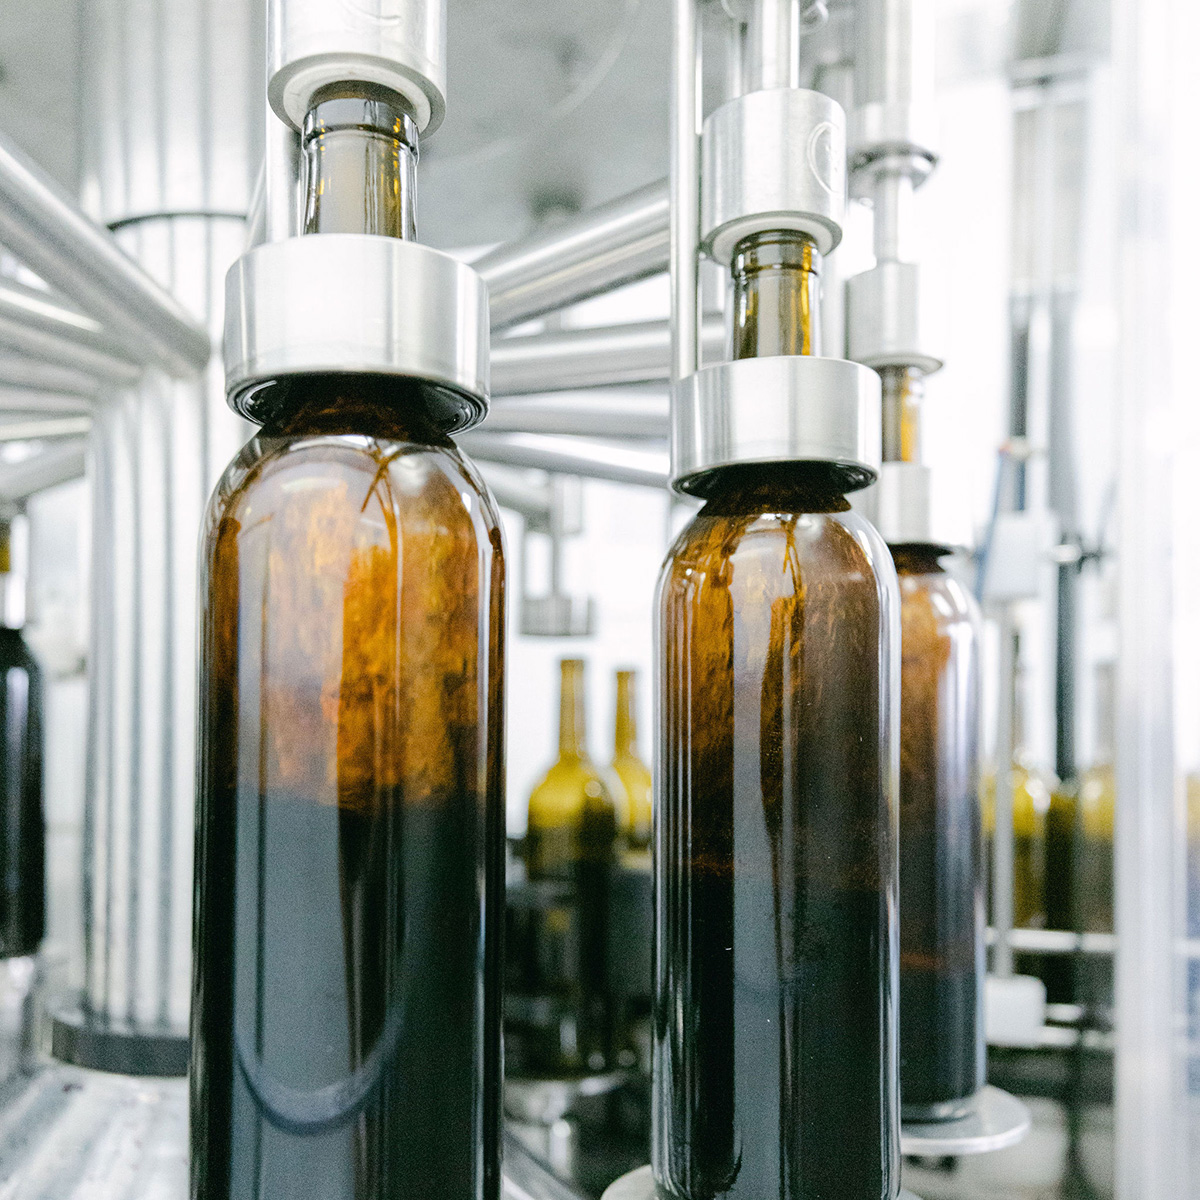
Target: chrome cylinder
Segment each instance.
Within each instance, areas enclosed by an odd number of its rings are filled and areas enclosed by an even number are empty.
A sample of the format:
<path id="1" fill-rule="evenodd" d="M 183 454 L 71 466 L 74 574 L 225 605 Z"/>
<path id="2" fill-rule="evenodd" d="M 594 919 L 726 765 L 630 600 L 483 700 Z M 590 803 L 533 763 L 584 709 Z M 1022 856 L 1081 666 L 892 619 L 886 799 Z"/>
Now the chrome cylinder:
<path id="1" fill-rule="evenodd" d="M 746 90 L 759 90 L 800 87 L 800 44 L 802 28 L 800 0 L 754 0 L 748 15 L 744 50 L 745 60 L 744 71 Z"/>
<path id="2" fill-rule="evenodd" d="M 84 955 L 79 1013 L 57 1021 L 54 1040 L 58 1053 L 130 1073 L 184 1069 L 190 992 L 191 894 L 195 740 L 196 544 L 203 508 L 217 476 L 244 439 L 245 427 L 226 407 L 220 365 L 210 361 L 199 379 L 176 381 L 150 370 L 135 387 L 108 392 L 96 404 L 89 446 L 93 485 L 93 566 L 83 878 Z M 124 253 L 202 323 L 206 348 L 222 336 L 224 275 L 242 247 L 253 179 L 261 158 L 261 83 L 265 10 L 258 0 L 88 0 L 84 14 L 84 197 L 91 214 L 113 227 Z"/>
<path id="3" fill-rule="evenodd" d="M 314 93 L 324 86 L 352 80 L 371 82 L 388 88 L 406 99 L 422 136 L 431 133 L 441 124 L 446 108 L 446 0 L 375 0 L 335 3 L 326 0 L 271 0 L 268 50 L 270 66 L 268 96 L 278 117 L 300 130 Z"/>
<path id="4" fill-rule="evenodd" d="M 450 390 L 458 398 L 453 429 L 467 428 L 486 414 L 489 327 L 486 289 L 477 273 L 451 256 L 416 242 L 361 234 L 320 234 L 263 244 L 243 254 L 228 275 L 225 333 L 226 390 L 233 408 L 254 420 L 259 390 L 282 376 L 334 372 L 378 373 L 422 379 Z"/>
<path id="5" fill-rule="evenodd" d="M 846 491 L 866 486 L 876 477 L 880 463 L 880 379 L 874 371 L 844 360 L 803 355 L 743 359 L 706 368 L 674 386 L 672 398 L 671 486 L 678 491 L 702 496 L 712 472 L 735 465 L 798 462 L 828 464 Z"/>
<path id="6" fill-rule="evenodd" d="M 855 110 L 851 130 L 851 155 L 857 166 L 890 153 L 914 158 L 913 170 L 920 176 L 936 158 L 933 95 L 934 5 L 927 0 L 856 0 Z"/>
<path id="7" fill-rule="evenodd" d="M 846 284 L 847 308 L 847 353 L 849 358 L 877 369 L 889 367 L 913 367 L 925 374 L 935 373 L 944 363 L 928 349 L 930 336 L 919 287 L 919 267 L 913 263 L 887 261 L 849 279 Z"/>
<path id="8" fill-rule="evenodd" d="M 886 461 L 881 464 L 877 482 L 852 496 L 852 507 L 870 520 L 888 545 L 946 545 L 933 537 L 930 502 L 930 469 L 912 462 Z"/>
<path id="9" fill-rule="evenodd" d="M 812 237 L 821 255 L 828 255 L 841 241 L 846 195 L 845 156 L 845 117 L 840 105 L 821 93 L 796 88 L 750 92 L 723 105 L 704 121 L 701 227 L 703 249 L 716 261 L 729 266 L 735 246 L 751 234 L 782 230 L 798 231 Z"/>
<path id="10" fill-rule="evenodd" d="M 530 236 L 490 251 L 472 264 L 488 287 L 492 330 L 512 325 L 667 270 L 670 210 L 666 181 L 660 181 Z"/>

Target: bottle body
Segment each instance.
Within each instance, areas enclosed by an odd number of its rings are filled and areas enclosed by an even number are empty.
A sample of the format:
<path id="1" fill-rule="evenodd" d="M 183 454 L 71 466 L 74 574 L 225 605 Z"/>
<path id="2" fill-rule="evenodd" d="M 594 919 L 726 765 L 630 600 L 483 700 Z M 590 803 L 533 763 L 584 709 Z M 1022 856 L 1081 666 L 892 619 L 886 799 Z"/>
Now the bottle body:
<path id="1" fill-rule="evenodd" d="M 45 932 L 45 825 L 43 803 L 42 680 L 39 666 L 18 629 L 0 628 L 0 783 L 3 787 L 3 820 L 0 824 L 0 959 L 36 954 Z"/>
<path id="2" fill-rule="evenodd" d="M 640 755 L 637 744 L 636 700 L 636 671 L 620 670 L 616 673 L 617 702 L 614 726 L 614 756 L 611 769 L 624 787 L 627 805 L 624 835 L 628 848 L 633 851 L 647 850 L 650 844 L 652 829 L 651 773 Z"/>
<path id="3" fill-rule="evenodd" d="M 1051 804 L 1053 785 L 1041 771 L 1027 765 L 1019 755 L 1011 767 L 1013 798 L 1013 925 L 1018 928 L 1041 928 L 1045 926 L 1046 855 L 1046 823 Z M 990 768 L 983 779 L 982 794 L 986 869 L 990 881 L 993 865 L 992 839 L 995 827 L 995 773 Z M 989 884 L 988 897 L 989 920 L 991 913 L 991 888 Z"/>
<path id="4" fill-rule="evenodd" d="M 538 925 L 534 935 L 537 965 L 531 985 L 540 996 L 550 999 L 554 1014 L 522 1038 L 526 1070 L 535 1075 L 568 1076 L 604 1071 L 611 1065 L 614 1032 L 608 993 L 608 922 L 611 881 L 621 820 L 609 781 L 592 761 L 587 751 L 584 710 L 584 663 L 570 658 L 561 662 L 560 756 L 530 795 L 525 851 L 528 878 L 539 896 Z"/>
<path id="5" fill-rule="evenodd" d="M 978 770 L 979 638 L 977 611 L 967 591 L 940 566 L 936 548 L 912 546 L 892 548 L 900 584 L 902 634 L 899 841 L 900 883 L 900 1088 L 905 1119 L 947 1119 L 961 1113 L 963 1103 L 982 1086 L 984 1069 L 982 998 L 984 970 L 984 910 Z"/>
<path id="6" fill-rule="evenodd" d="M 202 573 L 203 640 L 192 1052 L 192 1194 L 195 1200 L 286 1200 L 306 1194 L 329 1200 L 407 1200 L 436 1195 L 453 1200 L 494 1200 L 499 1195 L 501 938 L 503 915 L 502 648 L 504 579 L 499 517 L 475 471 L 443 436 L 397 413 L 420 409 L 421 384 L 367 377 L 315 378 L 298 382 L 288 418 L 251 441 L 227 471 L 210 507 Z"/>
<path id="7" fill-rule="evenodd" d="M 656 946 L 653 1027 L 654 1078 L 652 1156 L 659 1193 L 682 1200 L 893 1198 L 899 1185 L 895 1031 L 896 943 L 895 759 L 897 598 L 894 571 L 885 546 L 837 493 L 804 486 L 803 468 L 788 467 L 778 480 L 768 468 L 729 480 L 681 534 L 662 569 L 658 594 L 655 825 Z"/>

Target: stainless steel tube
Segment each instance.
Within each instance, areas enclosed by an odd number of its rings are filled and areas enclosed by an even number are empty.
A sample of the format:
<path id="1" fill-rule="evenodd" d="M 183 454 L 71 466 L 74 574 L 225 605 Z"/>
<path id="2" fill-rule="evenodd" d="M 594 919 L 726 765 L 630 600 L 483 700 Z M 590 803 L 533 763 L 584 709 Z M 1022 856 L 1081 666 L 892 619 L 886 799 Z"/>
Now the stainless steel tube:
<path id="1" fill-rule="evenodd" d="M 0 345 L 48 365 L 66 368 L 107 383 L 131 384 L 141 375 L 142 368 L 125 356 L 122 346 L 106 333 L 99 322 L 63 304 L 52 295 L 9 280 L 0 280 Z"/>
<path id="2" fill-rule="evenodd" d="M 94 375 L 73 369 L 59 367 L 22 355 L 0 355 L 0 389 L 22 389 L 45 395 L 54 395 L 60 398 L 75 397 L 87 403 L 96 396 L 100 384 Z M 34 402 L 30 407 L 41 408 L 41 402 Z M 4 407 L 21 407 L 21 405 L 5 404 Z"/>
<path id="3" fill-rule="evenodd" d="M 201 375 L 175 381 L 149 368 L 134 387 L 108 390 L 95 405 L 88 450 L 93 500 L 93 562 L 82 899 L 84 934 L 80 1015 L 59 1014 L 54 1032 L 55 1051 L 109 1070 L 164 1073 L 185 1067 L 191 968 L 191 884 L 195 794 L 196 548 L 203 511 L 217 477 L 249 432 L 225 405 L 223 372 L 215 361 Z M 116 256 L 140 277 L 151 277 L 206 324 L 192 347 L 205 363 L 223 324 L 224 275 L 243 247 L 250 192 L 262 155 L 264 0 L 137 0 L 135 21 L 128 0 L 88 0 L 83 7 L 84 193 L 94 218 L 115 228 Z M 64 292 L 93 315 L 81 295 Z"/>
<path id="4" fill-rule="evenodd" d="M 778 88 L 796 88 L 800 86 L 801 0 L 755 0 L 750 9 L 745 46 L 745 84 L 748 91 Z"/>
<path id="5" fill-rule="evenodd" d="M 669 214 L 666 182 L 660 181 L 515 243 L 496 248 L 472 264 L 489 288 L 492 329 L 506 327 L 660 272 L 667 268 Z"/>
<path id="6" fill-rule="evenodd" d="M 910 239 L 913 227 L 911 211 L 914 188 L 914 181 L 910 172 L 880 171 L 875 178 L 872 193 L 874 203 L 873 218 L 874 253 L 877 263 L 910 261 L 910 257 L 906 253 L 906 240 Z"/>
<path id="7" fill-rule="evenodd" d="M 212 352 L 210 334 L 171 296 L 119 248 L 107 231 L 93 223 L 38 167 L 0 136 L 0 241 L 46 282 L 79 305 L 114 334 L 133 355 L 177 375 L 191 375 L 206 365 Z"/>
<path id="8" fill-rule="evenodd" d="M 479 460 L 649 487 L 666 487 L 668 482 L 668 458 L 665 452 L 633 449 L 604 442 L 556 436 L 493 433 L 483 430 L 463 434 L 455 439 L 469 455 Z"/>
<path id="9" fill-rule="evenodd" d="M 528 336 L 495 339 L 491 352 L 491 392 L 493 396 L 517 395 L 635 383 L 665 381 L 670 377 L 670 322 L 658 321 L 559 331 Z M 718 357 L 724 352 L 725 332 L 722 318 L 717 317 L 704 320 L 701 333 L 703 357 Z"/>
<path id="10" fill-rule="evenodd" d="M 526 518 L 541 522 L 549 522 L 553 499 L 551 489 L 545 485 L 530 483 L 517 472 L 510 472 L 494 464 L 486 463 L 481 465 L 480 469 L 489 490 L 499 506 L 510 510 Z"/>
<path id="11" fill-rule="evenodd" d="M 666 439 L 669 432 L 669 407 L 665 390 L 660 394 L 642 392 L 597 396 L 579 394 L 564 398 L 538 397 L 493 401 L 484 430 L 491 433 L 510 432 L 556 434 L 608 438 L 647 438 Z"/>
<path id="12" fill-rule="evenodd" d="M 86 447 L 83 438 L 57 445 L 21 462 L 0 466 L 0 498 L 8 501 L 19 502 L 38 492 L 82 477 L 85 473 Z"/>
<path id="13" fill-rule="evenodd" d="M 932 68 L 933 29 L 930 20 L 934 6 L 927 0 L 856 0 L 856 22 L 855 99 L 857 104 L 909 104 L 922 101 L 930 94 L 933 85 Z"/>
<path id="14" fill-rule="evenodd" d="M 700 75 L 697 0 L 673 0 L 669 126 L 670 173 L 669 178 L 670 222 L 669 260 L 671 283 L 671 379 L 676 382 L 696 372 L 699 367 L 699 305 L 698 290 L 700 223 Z"/>
<path id="15" fill-rule="evenodd" d="M 0 442 L 27 441 L 69 437 L 78 438 L 87 433 L 90 427 L 90 418 L 86 416 L 66 416 L 19 420 L 8 420 L 0 421 Z"/>

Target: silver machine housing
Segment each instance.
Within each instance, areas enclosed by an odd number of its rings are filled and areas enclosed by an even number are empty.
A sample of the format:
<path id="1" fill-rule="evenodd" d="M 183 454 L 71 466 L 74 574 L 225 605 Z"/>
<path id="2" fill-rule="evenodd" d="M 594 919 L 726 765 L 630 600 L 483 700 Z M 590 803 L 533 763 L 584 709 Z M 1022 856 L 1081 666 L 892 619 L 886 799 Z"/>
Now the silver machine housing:
<path id="1" fill-rule="evenodd" d="M 450 256 L 418 242 L 367 234 L 330 233 L 287 237 L 252 247 L 232 267 L 226 281 L 225 369 L 228 401 L 238 412 L 254 418 L 256 395 L 283 377 L 321 373 L 383 374 L 424 381 L 451 394 L 449 433 L 469 428 L 487 415 L 490 329 L 487 287 L 477 272 Z M 300 129 L 317 90 L 334 83 L 364 82 L 390 89 L 411 109 L 418 132 L 426 136 L 438 127 L 445 113 L 446 41 L 444 6 L 413 0 L 372 0 L 371 5 L 329 4 L 327 0 L 272 0 L 268 50 L 270 69 L 268 99 L 277 116 L 290 127 Z M 294 179 L 266 181 L 271 193 L 295 195 Z"/>
<path id="2" fill-rule="evenodd" d="M 881 387 L 878 375 L 868 367 L 840 359 L 805 355 L 749 358 L 708 366 L 673 383 L 671 401 L 671 487 L 680 492 L 702 495 L 711 472 L 734 465 L 795 462 L 829 464 L 847 491 L 868 486 L 877 475 L 881 457 Z M 756 233 L 788 229 L 809 235 L 822 255 L 832 251 L 841 240 L 846 200 L 846 123 L 843 109 L 826 94 L 794 87 L 774 87 L 737 96 L 710 115 L 703 126 L 700 245 L 714 260 L 728 267 L 737 243 Z M 801 148 L 781 154 L 780 147 Z"/>

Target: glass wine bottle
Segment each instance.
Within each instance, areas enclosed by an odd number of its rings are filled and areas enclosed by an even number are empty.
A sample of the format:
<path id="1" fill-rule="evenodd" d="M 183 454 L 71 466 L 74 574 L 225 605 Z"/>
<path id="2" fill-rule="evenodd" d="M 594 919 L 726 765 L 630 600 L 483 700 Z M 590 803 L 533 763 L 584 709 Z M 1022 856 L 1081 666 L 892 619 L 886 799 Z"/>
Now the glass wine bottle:
<path id="1" fill-rule="evenodd" d="M 0 784 L 3 788 L 3 818 L 0 822 L 0 959 L 35 955 L 45 933 L 45 826 L 43 800 L 42 678 L 40 669 L 21 633 L 25 620 L 24 578 L 12 567 L 12 516 L 3 513 L 0 517 L 0 732 Z"/>
<path id="2" fill-rule="evenodd" d="M 900 1083 L 903 1113 L 908 1120 L 953 1119 L 983 1083 L 984 1049 L 981 1007 L 984 966 L 982 846 L 977 774 L 979 633 L 977 609 L 967 590 L 941 566 L 942 548 L 931 544 L 891 546 L 900 584 L 902 644 L 900 768 Z"/>
<path id="3" fill-rule="evenodd" d="M 613 1032 L 608 993 L 608 917 L 611 876 L 622 819 L 608 779 L 593 763 L 587 749 L 585 719 L 585 663 L 577 659 L 561 660 L 559 757 L 530 795 L 525 849 L 528 877 L 533 884 L 559 884 L 558 903 L 548 903 L 538 932 L 539 992 L 559 1000 L 559 1018 L 529 1050 L 531 1069 L 541 1075 L 563 1076 L 603 1071 L 611 1064 Z"/>
<path id="4" fill-rule="evenodd" d="M 891 557 L 878 535 L 849 505 L 843 493 L 856 485 L 835 462 L 800 460 L 716 465 L 688 485 L 706 502 L 669 551 L 657 592 L 656 942 L 653 1035 L 654 1080 L 652 1154 L 659 1195 L 675 1200 L 887 1200 L 898 1188 L 895 1032 L 896 891 L 895 784 L 897 593 Z M 818 255 L 808 235 L 788 232 L 752 235 L 733 254 L 735 356 L 814 353 Z"/>
<path id="5" fill-rule="evenodd" d="M 1037 768 L 1026 745 L 1025 710 L 1026 679 L 1023 667 L 1017 667 L 1012 701 L 1013 759 L 1011 769 L 1013 801 L 1013 922 L 1015 927 L 1042 928 L 1045 924 L 1046 822 L 1057 779 Z M 983 821 L 985 838 L 985 859 L 990 873 L 993 861 L 992 843 L 995 827 L 995 772 L 990 768 L 985 775 L 982 786 Z M 991 890 L 989 886 L 989 915 L 991 910 Z"/>
<path id="6" fill-rule="evenodd" d="M 652 828 L 651 772 L 640 757 L 637 742 L 636 688 L 637 673 L 633 670 L 617 670 L 616 675 L 616 711 L 614 727 L 614 753 L 612 768 L 624 787 L 627 805 L 625 840 L 630 849 L 636 851 L 647 850 L 650 844 Z"/>
<path id="7" fill-rule="evenodd" d="M 226 470 L 210 505 L 204 537 L 201 726 L 191 1087 L 193 1199 L 494 1200 L 499 1196 L 504 815 L 502 715 L 504 574 L 500 521 L 482 479 L 447 436 L 458 402 L 450 389 L 415 377 L 344 373 L 283 376 L 260 386 L 252 411 L 263 427 Z M 399 98 L 369 84 L 316 94 L 304 134 L 308 237 L 356 231 L 395 238 L 410 235 L 415 128 Z"/>

